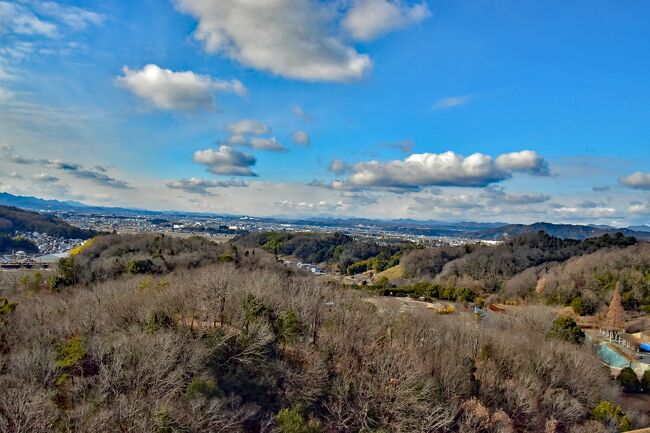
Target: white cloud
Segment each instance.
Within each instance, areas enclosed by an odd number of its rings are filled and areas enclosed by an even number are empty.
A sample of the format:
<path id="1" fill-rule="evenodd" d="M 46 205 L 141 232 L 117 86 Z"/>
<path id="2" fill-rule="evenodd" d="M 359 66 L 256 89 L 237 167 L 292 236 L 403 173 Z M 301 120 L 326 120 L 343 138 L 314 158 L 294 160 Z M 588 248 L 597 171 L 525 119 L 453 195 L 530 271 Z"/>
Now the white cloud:
<path id="1" fill-rule="evenodd" d="M 511 171 L 526 172 L 538 175 L 549 175 L 548 163 L 536 152 L 528 150 L 518 152 L 515 152 L 499 155 L 496 160 L 496 167 L 505 171 Z"/>
<path id="2" fill-rule="evenodd" d="M 280 152 L 285 152 L 289 150 L 274 137 L 267 138 L 255 137 L 249 138 L 244 135 L 239 134 L 228 137 L 224 142 L 223 140 L 222 145 L 229 146 L 243 146 L 258 150 L 262 150 Z"/>
<path id="3" fill-rule="evenodd" d="M 554 212 L 566 217 L 582 219 L 587 218 L 598 218 L 611 217 L 617 215 L 617 210 L 610 207 L 583 207 L 579 205 L 569 205 L 565 206 L 561 205 L 554 208 L 552 212 Z"/>
<path id="4" fill-rule="evenodd" d="M 209 76 L 197 74 L 191 71 L 177 72 L 167 69 L 163 69 L 154 64 L 150 64 L 139 70 L 132 70 L 125 66 L 122 71 L 124 75 L 116 78 L 117 84 L 143 99 L 162 109 L 173 110 L 186 110 L 211 109 L 215 107 L 215 98 L 214 93 L 218 91 L 235 93 L 241 95 L 245 93 L 246 89 L 240 81 L 236 80 L 227 81 L 215 79 Z"/>
<path id="5" fill-rule="evenodd" d="M 256 164 L 256 158 L 252 155 L 237 151 L 227 146 L 223 145 L 216 149 L 208 149 L 195 152 L 193 156 L 194 161 L 201 164 L 207 165 L 210 172 L 221 175 L 244 176 L 258 176 L 253 172 L 251 167 Z"/>
<path id="6" fill-rule="evenodd" d="M 52 23 L 41 20 L 28 8 L 20 4 L 0 1 L 0 34 L 7 32 L 21 35 L 54 37 L 58 28 Z"/>
<path id="7" fill-rule="evenodd" d="M 81 8 L 73 6 L 65 6 L 52 1 L 39 1 L 32 2 L 36 10 L 41 14 L 52 18 L 63 23 L 75 31 L 85 30 L 90 25 L 99 25 L 106 19 L 103 15 Z"/>
<path id="8" fill-rule="evenodd" d="M 650 215 L 650 202 L 648 203 L 647 203 L 636 202 L 631 204 L 628 210 L 631 213 L 637 215 Z"/>
<path id="9" fill-rule="evenodd" d="M 646 190 L 650 190 L 650 173 L 636 172 L 620 179 L 620 183 L 625 186 L 636 189 Z"/>
<path id="10" fill-rule="evenodd" d="M 297 131 L 292 134 L 292 140 L 295 144 L 303 146 L 309 146 L 311 142 L 309 135 L 305 132 L 301 130 Z"/>
<path id="11" fill-rule="evenodd" d="M 274 137 L 268 138 L 252 137 L 247 143 L 248 146 L 254 149 L 260 150 L 281 151 L 287 151 L 287 148 Z"/>
<path id="12" fill-rule="evenodd" d="M 310 212 L 327 211 L 329 212 L 348 207 L 343 201 L 332 202 L 324 201 L 315 202 L 309 201 L 296 201 L 285 200 L 275 203 L 281 208 L 293 211 L 303 212 L 307 211 Z"/>
<path id="13" fill-rule="evenodd" d="M 201 179 L 201 178 L 192 177 L 192 178 L 176 180 L 170 181 L 166 183 L 166 186 L 171 189 L 178 189 L 190 193 L 207 196 L 215 196 L 216 194 L 209 190 L 213 188 L 245 187 L 247 187 L 246 183 L 242 181 L 230 180 L 222 181 Z"/>
<path id="14" fill-rule="evenodd" d="M 227 129 L 230 133 L 234 135 L 251 134 L 259 135 L 260 134 L 266 134 L 271 132 L 270 128 L 265 124 L 259 121 L 252 119 L 246 119 L 227 125 Z"/>
<path id="15" fill-rule="evenodd" d="M 403 28 L 428 18 L 431 14 L 426 3 L 421 3 L 409 6 L 400 0 L 355 0 L 352 6 L 347 13 L 343 20 L 342 24 L 345 30 L 353 37 L 358 40 L 365 41 L 370 41 L 391 31 Z"/>
<path id="16" fill-rule="evenodd" d="M 451 97 L 446 97 L 439 100 L 434 103 L 432 107 L 433 110 L 439 110 L 444 109 L 451 108 L 464 105 L 470 101 L 471 97 L 469 96 L 449 96 Z"/>
<path id="17" fill-rule="evenodd" d="M 450 151 L 441 154 L 425 153 L 411 155 L 404 160 L 395 160 L 387 162 L 372 161 L 349 164 L 336 160 L 331 163 L 330 170 L 338 174 L 349 173 L 348 179 L 333 182 L 331 186 L 340 189 L 351 189 L 378 188 L 392 190 L 414 190 L 428 186 L 456 186 L 479 187 L 502 181 L 509 178 L 516 172 L 525 172 L 538 175 L 548 174 L 547 162 L 535 152 L 529 151 L 517 152 L 498 156 L 495 161 L 491 156 L 478 153 L 465 157 Z"/>
<path id="18" fill-rule="evenodd" d="M 339 16 L 338 4 L 317 1 L 293 0 L 253 1 L 247 0 L 176 0 L 177 8 L 197 18 L 198 26 L 193 37 L 204 43 L 206 50 L 211 53 L 219 52 L 247 66 L 291 78 L 314 81 L 345 81 L 359 79 L 367 73 L 372 64 L 368 55 L 358 53 L 354 48 L 346 44 L 337 27 Z"/>

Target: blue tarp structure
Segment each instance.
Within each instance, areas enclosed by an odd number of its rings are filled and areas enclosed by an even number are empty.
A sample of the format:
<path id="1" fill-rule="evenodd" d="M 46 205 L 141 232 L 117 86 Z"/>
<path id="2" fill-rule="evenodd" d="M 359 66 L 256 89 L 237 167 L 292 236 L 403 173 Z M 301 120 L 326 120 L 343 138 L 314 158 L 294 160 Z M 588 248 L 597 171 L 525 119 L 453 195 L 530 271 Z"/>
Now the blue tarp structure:
<path id="1" fill-rule="evenodd" d="M 640 346 L 640 350 L 644 352 L 650 352 L 650 344 L 646 343 L 641 343 Z"/>

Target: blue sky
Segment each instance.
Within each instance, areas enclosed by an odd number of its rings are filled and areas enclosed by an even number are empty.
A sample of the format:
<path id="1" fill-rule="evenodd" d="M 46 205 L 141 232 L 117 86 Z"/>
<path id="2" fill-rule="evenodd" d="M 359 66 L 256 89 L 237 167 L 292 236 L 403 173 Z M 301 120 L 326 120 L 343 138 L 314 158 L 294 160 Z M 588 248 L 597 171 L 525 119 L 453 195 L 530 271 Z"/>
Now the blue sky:
<path id="1" fill-rule="evenodd" d="M 625 225 L 650 221 L 650 105 L 649 6 L 648 2 L 582 1 L 578 2 L 349 0 L 326 1 L 280 0 L 258 3 L 242 0 L 41 1 L 19 0 L 0 3 L 0 189 L 8 192 L 100 204 L 266 215 L 339 215 L 397 218 L 531 222 L 537 220 Z"/>

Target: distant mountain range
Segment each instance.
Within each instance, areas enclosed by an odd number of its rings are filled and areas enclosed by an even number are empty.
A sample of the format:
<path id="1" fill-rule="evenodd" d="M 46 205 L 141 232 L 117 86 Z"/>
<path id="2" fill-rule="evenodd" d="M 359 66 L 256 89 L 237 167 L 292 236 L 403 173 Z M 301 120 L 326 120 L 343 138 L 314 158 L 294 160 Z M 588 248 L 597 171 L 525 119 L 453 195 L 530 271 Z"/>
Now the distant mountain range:
<path id="1" fill-rule="evenodd" d="M 642 225 L 625 228 L 618 228 L 602 225 L 588 225 L 556 224 L 541 222 L 527 225 L 521 224 L 469 222 L 449 222 L 433 220 L 420 221 L 411 219 L 379 220 L 364 218 L 347 218 L 323 217 L 296 219 L 286 218 L 256 218 L 241 216 L 227 216 L 234 219 L 243 218 L 264 222 L 289 223 L 333 228 L 338 229 L 367 227 L 392 232 L 415 235 L 434 236 L 466 237 L 475 239 L 496 240 L 531 232 L 544 231 L 550 235 L 562 238 L 582 239 L 620 232 L 628 236 L 634 236 L 640 239 L 650 240 L 650 226 Z M 44 200 L 36 197 L 18 196 L 7 193 L 0 193 L 0 205 L 4 205 L 44 212 L 72 212 L 105 214 L 127 216 L 139 215 L 160 216 L 168 215 L 183 216 L 224 216 L 208 213 L 196 213 L 177 211 L 156 211 L 116 207 L 91 206 L 75 201 Z"/>

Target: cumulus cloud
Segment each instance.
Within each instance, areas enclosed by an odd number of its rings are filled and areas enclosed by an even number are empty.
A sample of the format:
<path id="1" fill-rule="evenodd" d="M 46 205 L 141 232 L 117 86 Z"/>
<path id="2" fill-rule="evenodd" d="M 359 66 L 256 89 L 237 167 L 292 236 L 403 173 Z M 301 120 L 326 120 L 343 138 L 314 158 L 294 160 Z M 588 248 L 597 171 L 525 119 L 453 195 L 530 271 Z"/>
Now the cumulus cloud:
<path id="1" fill-rule="evenodd" d="M 433 104 L 432 109 L 434 110 L 438 110 L 456 107 L 464 105 L 470 101 L 471 97 L 469 96 L 451 96 L 440 99 Z"/>
<path id="2" fill-rule="evenodd" d="M 509 171 L 526 172 L 532 174 L 545 176 L 550 174 L 547 162 L 536 152 L 528 150 L 523 151 L 515 152 L 499 155 L 496 159 L 496 167 L 504 171 Z"/>
<path id="3" fill-rule="evenodd" d="M 370 41 L 391 31 L 397 30 L 419 22 L 429 17 L 431 13 L 426 3 L 421 3 L 410 6 L 399 0 L 390 1 L 388 0 L 355 0 L 352 6 L 347 12 L 342 22 L 343 28 L 354 38 L 361 41 Z"/>
<path id="4" fill-rule="evenodd" d="M 311 142 L 310 137 L 305 131 L 300 130 L 295 132 L 292 135 L 292 140 L 295 144 L 303 146 L 309 146 Z"/>
<path id="5" fill-rule="evenodd" d="M 245 176 L 259 176 L 252 171 L 252 166 L 256 165 L 257 160 L 254 156 L 246 153 L 240 152 L 228 146 L 222 145 L 219 148 L 196 151 L 193 156 L 193 160 L 198 163 L 208 166 L 208 171 L 220 175 Z"/>
<path id="6" fill-rule="evenodd" d="M 259 121 L 252 119 L 246 119 L 227 125 L 227 129 L 230 133 L 234 135 L 253 134 L 258 135 L 263 134 L 267 134 L 271 132 L 270 128 L 265 124 Z"/>
<path id="7" fill-rule="evenodd" d="M 131 70 L 126 65 L 123 69 L 123 75 L 116 78 L 116 83 L 140 98 L 150 103 L 157 108 L 168 110 L 186 110 L 213 109 L 216 105 L 214 92 L 229 92 L 241 95 L 245 94 L 246 90 L 243 84 L 238 80 L 219 80 L 206 75 L 197 74 L 191 71 L 176 72 L 168 69 L 164 69 L 154 64 L 150 64 L 139 70 Z"/>
<path id="8" fill-rule="evenodd" d="M 332 160 L 329 165 L 328 169 L 334 173 L 337 174 L 342 174 L 350 172 L 353 168 L 353 166 L 341 160 Z"/>
<path id="9" fill-rule="evenodd" d="M 636 189 L 645 190 L 650 190 L 650 173 L 636 172 L 620 179 L 620 183 L 625 186 Z"/>
<path id="10" fill-rule="evenodd" d="M 368 55 L 358 53 L 354 47 L 347 45 L 338 27 L 339 9 L 337 4 L 325 2 L 289 0 L 259 1 L 227 0 L 175 0 L 180 11 L 191 15 L 199 22 L 193 37 L 203 43 L 209 53 L 219 52 L 247 66 L 291 78 L 314 81 L 343 81 L 359 79 L 371 69 L 371 61 Z"/>
<path id="11" fill-rule="evenodd" d="M 487 155 L 477 153 L 465 157 L 450 151 L 441 154 L 425 153 L 411 155 L 404 160 L 395 160 L 387 162 L 372 161 L 349 164 L 336 160 L 330 164 L 330 170 L 338 174 L 348 173 L 347 179 L 334 181 L 331 186 L 336 189 L 352 190 L 357 189 L 417 190 L 422 187 L 433 186 L 451 186 L 482 187 L 508 179 L 515 173 L 523 172 L 535 175 L 548 175 L 548 165 L 542 157 L 532 150 L 500 155 L 495 159 Z"/>
<path id="12" fill-rule="evenodd" d="M 251 119 L 246 119 L 227 125 L 226 129 L 232 134 L 228 138 L 221 142 L 222 145 L 229 146 L 245 146 L 254 149 L 281 152 L 289 150 L 274 137 L 251 137 L 251 135 L 258 135 L 271 133 L 271 129 L 265 124 L 259 121 Z"/>
<path id="13" fill-rule="evenodd" d="M 210 180 L 193 177 L 191 178 L 170 181 L 166 183 L 166 186 L 171 189 L 175 189 L 182 190 L 186 192 L 206 196 L 216 196 L 216 194 L 209 189 L 216 188 L 243 187 L 249 186 L 245 182 L 233 180 L 220 181 L 216 180 Z"/>

